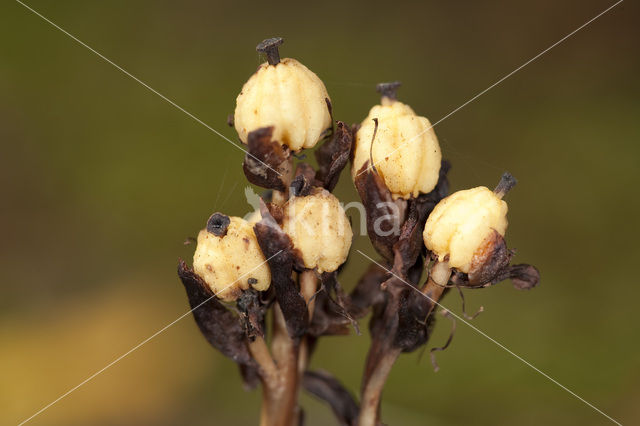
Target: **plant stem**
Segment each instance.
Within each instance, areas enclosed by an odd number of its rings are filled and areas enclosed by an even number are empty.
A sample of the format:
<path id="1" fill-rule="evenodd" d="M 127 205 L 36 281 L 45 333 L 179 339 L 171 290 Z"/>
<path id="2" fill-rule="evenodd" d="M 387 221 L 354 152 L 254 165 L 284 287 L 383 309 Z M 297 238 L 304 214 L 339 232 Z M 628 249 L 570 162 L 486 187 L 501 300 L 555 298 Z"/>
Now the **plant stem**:
<path id="1" fill-rule="evenodd" d="M 389 374 L 402 349 L 386 345 L 379 342 L 373 342 L 369 351 L 365 373 L 365 382 L 363 386 L 360 410 L 358 421 L 358 426 L 375 426 L 379 424 L 380 408 L 380 401 L 383 389 Z M 451 274 L 451 269 L 448 263 L 436 261 L 432 267 L 426 284 L 420 291 L 429 299 L 430 305 L 426 314 L 425 321 L 434 313 L 437 304 L 444 293 Z M 390 299 L 386 309 L 398 309 L 391 306 L 396 306 Z"/>
<path id="2" fill-rule="evenodd" d="M 301 293 L 304 299 L 307 304 L 309 314 L 309 318 L 311 319 L 314 311 L 315 299 L 311 300 L 315 294 L 317 290 L 317 286 L 318 280 L 315 271 L 311 270 L 306 270 L 301 272 L 299 278 Z"/>
<path id="3" fill-rule="evenodd" d="M 436 261 L 432 267 L 429 276 L 427 283 L 423 290 L 423 294 L 429 288 L 435 285 L 443 288 L 447 285 L 452 272 L 450 267 L 448 261 Z M 441 292 L 437 297 L 439 298 Z M 434 300 L 437 302 L 437 298 Z"/>
<path id="4" fill-rule="evenodd" d="M 399 349 L 392 349 L 387 352 L 380 360 L 372 372 L 362 393 L 360 412 L 358 419 L 358 426 L 376 426 L 378 423 L 380 401 L 383 389 L 389 374 L 397 358 L 402 351 Z"/>
<path id="5" fill-rule="evenodd" d="M 249 350 L 252 356 L 261 368 L 261 376 L 264 381 L 275 384 L 279 378 L 278 369 L 271 355 L 263 337 L 257 336 L 254 341 L 248 343 Z"/>
<path id="6" fill-rule="evenodd" d="M 277 369 L 277 380 L 269 381 L 263 379 L 263 404 L 261 412 L 261 426 L 291 426 L 297 424 L 298 416 L 297 402 L 298 390 L 298 356 L 299 344 L 290 338 L 286 328 L 284 317 L 277 303 L 274 306 L 274 332 L 272 343 L 272 351 Z"/>
<path id="7" fill-rule="evenodd" d="M 299 281 L 301 293 L 307 305 L 310 322 L 313 317 L 315 302 L 315 298 L 312 297 L 316 294 L 318 281 L 315 271 L 311 270 L 306 270 L 299 274 Z M 298 364 L 298 368 L 300 375 L 304 374 L 309 362 L 309 343 L 306 336 L 304 337 L 301 343 Z"/>

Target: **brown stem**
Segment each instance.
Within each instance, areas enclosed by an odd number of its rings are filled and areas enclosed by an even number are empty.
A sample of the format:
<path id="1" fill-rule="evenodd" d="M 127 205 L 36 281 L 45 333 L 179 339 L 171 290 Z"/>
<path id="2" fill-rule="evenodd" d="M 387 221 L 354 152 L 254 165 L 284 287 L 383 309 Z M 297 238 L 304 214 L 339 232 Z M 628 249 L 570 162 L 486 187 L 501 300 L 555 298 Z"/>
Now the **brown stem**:
<path id="1" fill-rule="evenodd" d="M 318 281 L 315 271 L 311 270 L 304 270 L 299 276 L 299 281 L 301 293 L 307 305 L 310 321 L 313 317 L 315 302 L 314 294 L 316 294 Z M 301 341 L 298 365 L 300 374 L 303 374 L 308 365 L 309 359 L 309 344 L 306 337 Z"/>
<path id="2" fill-rule="evenodd" d="M 430 297 L 427 293 L 427 291 L 432 291 L 433 287 L 441 287 L 443 290 L 448 283 L 448 282 L 452 272 L 450 267 L 448 261 L 436 261 L 432 267 L 430 271 L 428 280 L 422 291 L 425 294 Z M 435 295 L 434 301 L 437 302 L 442 292 L 440 292 Z"/>
<path id="3" fill-rule="evenodd" d="M 260 425 L 265 426 L 291 426 L 297 424 L 298 418 L 297 398 L 298 392 L 298 356 L 299 344 L 290 338 L 286 328 L 284 317 L 277 303 L 274 306 L 274 332 L 272 343 L 272 351 L 277 369 L 277 380 L 271 381 L 263 380 L 263 400 Z"/>
<path id="4" fill-rule="evenodd" d="M 383 389 L 389 374 L 396 360 L 401 352 L 400 348 L 390 350 L 381 358 L 372 372 L 362 393 L 360 412 L 358 419 L 358 426 L 376 426 L 378 423 L 380 401 Z"/>
<path id="5" fill-rule="evenodd" d="M 394 364 L 401 352 L 401 349 L 388 346 L 373 342 L 368 354 L 365 376 L 366 381 L 363 386 L 360 410 L 358 421 L 358 426 L 375 426 L 379 424 L 380 408 L 380 401 L 383 389 L 389 374 Z M 431 301 L 425 320 L 433 313 L 445 290 L 451 274 L 451 269 L 447 261 L 441 262 L 436 261 L 432 267 L 427 282 L 422 290 L 414 289 L 423 293 Z"/>
<path id="6" fill-rule="evenodd" d="M 315 300 L 314 296 L 317 290 L 317 286 L 318 280 L 315 271 L 311 270 L 306 270 L 300 273 L 299 280 L 301 292 L 304 299 L 307 304 L 309 314 L 309 318 L 312 318 L 314 310 Z"/>
<path id="7" fill-rule="evenodd" d="M 261 376 L 264 381 L 270 383 L 269 387 L 277 385 L 278 378 L 279 376 L 277 367 L 271 355 L 263 337 L 257 336 L 254 341 L 248 343 L 249 350 L 252 356 L 259 366 L 261 370 Z"/>

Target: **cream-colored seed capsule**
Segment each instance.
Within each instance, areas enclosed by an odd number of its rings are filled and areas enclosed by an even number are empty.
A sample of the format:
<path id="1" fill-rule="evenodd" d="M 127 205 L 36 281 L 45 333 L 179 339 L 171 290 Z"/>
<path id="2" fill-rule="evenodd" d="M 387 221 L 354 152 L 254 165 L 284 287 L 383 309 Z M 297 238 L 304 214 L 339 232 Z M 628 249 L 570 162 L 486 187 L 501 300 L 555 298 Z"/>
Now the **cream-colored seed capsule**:
<path id="1" fill-rule="evenodd" d="M 376 170 L 381 176 L 395 199 L 415 197 L 422 193 L 428 193 L 434 189 L 438 181 L 442 155 L 436 135 L 428 119 L 415 114 L 411 107 L 388 96 L 383 96 L 381 104 L 373 107 L 357 132 L 352 173 L 354 180 L 365 163 L 371 159 Z M 378 127 L 376 132 L 374 119 L 378 120 Z"/>
<path id="2" fill-rule="evenodd" d="M 478 187 L 470 189 L 458 191 L 438 203 L 429 217 L 426 223 L 423 235 L 426 247 L 437 255 L 441 261 L 449 254 L 449 265 L 465 273 L 469 271 L 474 254 L 481 248 L 484 241 L 491 236 L 494 230 L 504 236 L 508 224 L 506 216 L 508 209 L 507 203 L 500 198 L 501 194 L 497 194 L 485 187 Z"/>
<path id="3" fill-rule="evenodd" d="M 206 282 L 217 297 L 225 301 L 235 300 L 243 290 L 247 290 L 250 286 L 259 291 L 265 291 L 270 285 L 270 271 L 258 243 L 251 224 L 238 217 L 229 217 L 216 213 L 210 218 L 206 229 L 200 231 L 197 240 L 197 247 L 194 255 L 193 270 Z M 211 229 L 212 221 L 218 219 L 222 224 L 217 228 Z"/>
<path id="4" fill-rule="evenodd" d="M 331 125 L 331 118 L 327 103 L 329 96 L 323 83 L 316 74 L 295 59 L 287 58 L 280 60 L 278 55 L 274 61 L 269 55 L 269 62 L 262 64 L 244 85 L 237 98 L 234 119 L 235 127 L 242 142 L 247 143 L 248 133 L 261 127 L 274 126 L 273 138 L 289 147 L 293 151 L 313 147 Z M 277 46 L 270 47 L 276 50 Z"/>
<path id="5" fill-rule="evenodd" d="M 323 189 L 307 196 L 296 197 L 288 201 L 284 209 L 283 229 L 291 237 L 294 247 L 301 252 L 305 267 L 309 269 L 317 268 L 318 272 L 333 272 L 346 260 L 351 244 L 353 235 L 349 221 L 337 198 L 327 191 Z"/>

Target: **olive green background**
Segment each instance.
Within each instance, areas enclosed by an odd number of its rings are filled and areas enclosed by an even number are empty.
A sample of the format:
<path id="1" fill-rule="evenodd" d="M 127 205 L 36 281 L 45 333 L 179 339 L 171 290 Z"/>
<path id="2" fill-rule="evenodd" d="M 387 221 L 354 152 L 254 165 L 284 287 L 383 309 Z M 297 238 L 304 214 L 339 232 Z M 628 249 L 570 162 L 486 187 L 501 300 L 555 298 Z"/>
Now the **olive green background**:
<path id="1" fill-rule="evenodd" d="M 194 247 L 182 245 L 186 237 L 194 236 L 214 210 L 241 216 L 250 208 L 244 200 L 243 153 L 20 5 L 10 0 L 0 5 L 0 238 L 0 424 L 17 424 L 187 311 L 188 303 L 175 271 L 178 257 L 190 258 Z M 638 325 L 639 200 L 640 37 L 638 5 L 628 0 L 436 126 L 445 157 L 454 164 L 450 176 L 453 190 L 480 185 L 493 186 L 505 169 L 519 178 L 519 186 L 509 194 L 509 245 L 518 249 L 515 261 L 535 263 L 542 272 L 542 284 L 532 292 L 518 292 L 508 283 L 467 294 L 468 310 L 486 307 L 474 325 L 625 425 L 640 422 L 640 329 Z M 253 48 L 263 38 L 279 34 L 287 40 L 280 53 L 297 58 L 323 78 L 334 103 L 336 119 L 359 122 L 378 99 L 373 87 L 378 81 L 402 80 L 401 98 L 434 123 L 608 7 L 613 1 L 465 2 L 290 2 L 118 1 L 102 2 L 29 0 L 29 5 L 229 138 L 237 137 L 225 124 L 241 86 L 261 61 Z M 186 317 L 31 421 L 35 425 L 138 424 L 241 425 L 257 423 L 260 393 L 243 391 L 235 366 L 207 345 L 190 317 Z M 461 425 L 609 424 L 607 419 L 468 327 L 460 323 L 451 348 L 437 355 L 441 370 L 434 374 L 427 355 L 405 354 L 394 368 L 384 395 L 383 420 L 392 425 Z M 357 391 L 369 336 L 325 338 L 312 365 L 336 373 L 352 391 Z M 303 397 L 309 425 L 333 424 L 330 411 L 316 400 Z M 368 263 L 355 250 L 340 281 L 350 289 Z M 346 172 L 336 193 L 345 202 L 358 199 Z M 440 320 L 430 346 L 443 344 L 451 327 L 447 320 Z M 360 236 L 353 247 L 374 255 L 367 238 Z M 451 293 L 443 304 L 460 313 L 460 299 Z"/>

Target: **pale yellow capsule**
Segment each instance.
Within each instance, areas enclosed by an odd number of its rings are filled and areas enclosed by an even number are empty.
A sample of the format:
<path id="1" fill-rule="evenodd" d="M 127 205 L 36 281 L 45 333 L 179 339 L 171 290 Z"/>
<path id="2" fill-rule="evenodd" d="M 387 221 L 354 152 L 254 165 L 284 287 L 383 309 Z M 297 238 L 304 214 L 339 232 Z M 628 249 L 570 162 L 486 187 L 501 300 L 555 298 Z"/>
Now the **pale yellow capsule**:
<path id="1" fill-rule="evenodd" d="M 195 273 L 201 277 L 216 295 L 219 298 L 225 301 L 233 301 L 240 295 L 243 290 L 247 290 L 250 286 L 259 291 L 268 289 L 271 277 L 269 268 L 259 246 L 251 224 L 239 217 L 229 217 L 228 225 L 221 236 L 204 229 L 200 231 L 197 240 L 197 247 L 194 254 L 193 267 Z"/>
<path id="2" fill-rule="evenodd" d="M 501 199 L 499 195 L 483 186 L 470 189 L 458 191 L 440 201 L 429 216 L 425 226 L 423 236 L 426 247 L 437 255 L 441 261 L 448 255 L 449 259 L 449 265 L 463 272 L 468 273 L 474 255 L 481 246 L 485 239 L 492 235 L 493 229 L 504 237 L 508 225 L 507 216 L 508 207 L 506 202 Z"/>
<path id="3" fill-rule="evenodd" d="M 295 151 L 315 146 L 323 134 L 332 124 L 327 102 L 329 95 L 323 83 L 316 74 L 295 59 L 285 58 L 275 65 L 263 63 L 244 85 L 236 100 L 236 107 L 234 117 L 234 125 L 242 142 L 247 143 L 248 133 L 261 127 L 274 126 L 273 138 Z"/>
<path id="4" fill-rule="evenodd" d="M 294 246 L 301 253 L 305 267 L 309 269 L 317 269 L 319 273 L 335 271 L 347 258 L 351 244 L 353 235 L 349 221 L 337 198 L 327 191 L 323 189 L 307 196 L 295 197 L 284 206 L 283 230 L 290 236 Z"/>
<path id="5" fill-rule="evenodd" d="M 431 124 L 427 118 L 415 114 L 411 107 L 394 99 L 384 96 L 380 105 L 373 107 L 357 132 L 352 173 L 354 179 L 361 170 L 365 162 L 371 159 L 376 170 L 381 176 L 395 199 L 415 197 L 422 193 L 428 193 L 434 189 L 438 181 L 442 155 L 438 141 Z M 378 122 L 378 127 L 374 140 L 375 118 Z"/>

